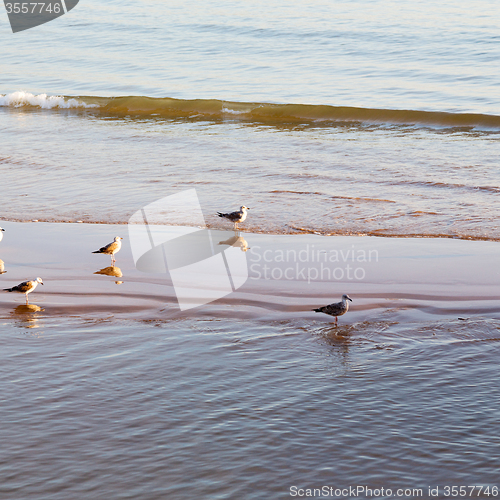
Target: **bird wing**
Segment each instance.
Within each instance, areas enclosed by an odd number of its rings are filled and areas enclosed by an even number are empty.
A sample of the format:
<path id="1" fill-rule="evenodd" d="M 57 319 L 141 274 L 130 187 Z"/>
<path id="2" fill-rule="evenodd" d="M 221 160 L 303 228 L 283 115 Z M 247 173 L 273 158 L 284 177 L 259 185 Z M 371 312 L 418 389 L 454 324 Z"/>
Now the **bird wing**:
<path id="1" fill-rule="evenodd" d="M 14 287 L 9 290 L 13 291 L 20 292 L 25 293 L 33 288 L 35 282 L 31 281 L 25 281 Z"/>
<path id="2" fill-rule="evenodd" d="M 337 315 L 341 314 L 341 313 L 345 312 L 345 308 L 343 303 L 341 301 L 340 303 L 336 303 L 328 305 L 325 309 L 327 309 L 328 313 L 328 314 Z"/>
<path id="3" fill-rule="evenodd" d="M 228 213 L 218 215 L 225 218 L 226 218 L 232 221 L 235 221 L 240 219 L 242 215 L 243 214 L 239 211 Z"/>
<path id="4" fill-rule="evenodd" d="M 346 309 L 341 301 L 340 303 L 335 303 L 328 305 L 322 307 L 315 310 L 317 312 L 321 312 L 333 316 L 342 315 L 346 310 Z"/>
<path id="5" fill-rule="evenodd" d="M 118 246 L 118 242 L 113 242 L 99 249 L 99 252 L 104 253 L 111 253 L 116 250 Z"/>

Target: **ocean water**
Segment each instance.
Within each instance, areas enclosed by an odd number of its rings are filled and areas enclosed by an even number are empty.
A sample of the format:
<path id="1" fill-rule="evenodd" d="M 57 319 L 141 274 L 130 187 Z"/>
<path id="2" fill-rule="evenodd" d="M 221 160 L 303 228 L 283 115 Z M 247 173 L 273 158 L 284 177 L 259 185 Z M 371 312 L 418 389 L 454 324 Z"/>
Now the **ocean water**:
<path id="1" fill-rule="evenodd" d="M 342 105 L 366 108 L 402 109 L 498 114 L 498 23 L 500 7 L 494 0 L 479 0 L 473 6 L 448 0 L 436 4 L 428 0 L 418 2 L 387 0 L 373 2 L 364 0 L 331 2 L 323 0 L 279 2 L 216 0 L 185 2 L 173 0 L 166 5 L 158 1 L 110 1 L 103 5 L 95 0 L 80 1 L 76 9 L 58 20 L 13 36 L 4 13 L 2 20 L 2 93 L 23 90 L 35 93 L 106 96 L 128 95 L 193 99 L 210 98 L 239 101 Z"/>
<path id="2" fill-rule="evenodd" d="M 432 325 L 397 325 L 388 320 L 333 328 L 325 325 L 285 321 L 260 323 L 252 320 L 189 319 L 134 322 L 110 318 L 80 319 L 39 318 L 31 324 L 22 314 L 1 322 L 2 448 L 0 493 L 3 499 L 176 499 L 291 498 L 291 488 L 335 488 L 363 487 L 391 489 L 394 495 L 377 498 L 395 498 L 399 489 L 423 490 L 398 496 L 405 499 L 429 498 L 429 486 L 440 488 L 439 498 L 445 498 L 445 485 L 482 485 L 490 488 L 489 495 L 475 493 L 474 498 L 495 498 L 492 487 L 498 485 L 499 451 L 498 423 L 500 323 L 481 319 L 466 322 L 441 320 Z M 332 495 L 321 498 L 356 498 L 352 495 Z M 361 491 L 357 498 L 371 498 Z"/>
<path id="3" fill-rule="evenodd" d="M 83 2 L 65 16 L 37 28 L 13 35 L 3 22 L 0 97 L 2 216 L 11 220 L 82 221 L 124 223 L 137 209 L 154 200 L 196 186 L 209 226 L 221 227 L 214 212 L 231 210 L 243 204 L 253 209 L 246 227 L 253 232 L 441 236 L 498 240 L 500 176 L 498 165 L 500 143 L 498 2 L 481 0 L 473 9 L 458 2 L 396 2 L 392 1 L 252 3 L 234 1 L 186 2 Z"/>
<path id="4" fill-rule="evenodd" d="M 499 486 L 498 389 L 499 308 L 498 265 L 500 170 L 500 4 L 494 0 L 422 2 L 388 0 L 255 2 L 212 0 L 202 2 L 83 0 L 67 15 L 37 28 L 13 34 L 0 5 L 0 226 L 7 228 L 0 245 L 1 289 L 40 275 L 46 283 L 32 294 L 27 308 L 21 295 L 0 295 L 0 499 L 235 499 L 291 498 L 292 488 L 357 487 L 393 489 L 377 498 L 419 498 L 431 498 L 428 487 L 440 489 L 436 498 L 451 498 L 445 486 L 466 486 L 469 497 L 494 499 Z M 260 251 L 293 248 L 374 248 L 381 259 L 365 267 L 367 277 L 360 281 L 252 280 L 238 293 L 185 314 L 180 311 L 169 279 L 135 270 L 127 238 L 111 275 L 108 256 L 90 254 L 118 234 L 127 237 L 125 225 L 134 213 L 158 199 L 195 187 L 208 227 L 231 230 L 231 225 L 215 215 L 245 205 L 252 209 L 243 227 L 250 262 Z M 309 309 L 338 299 L 342 293 L 350 293 L 354 305 L 336 327 Z M 190 225 L 190 213 L 185 220 L 165 218 L 161 223 Z M 336 492 L 323 498 L 354 497 Z M 357 498 L 374 498 L 361 490 Z"/>

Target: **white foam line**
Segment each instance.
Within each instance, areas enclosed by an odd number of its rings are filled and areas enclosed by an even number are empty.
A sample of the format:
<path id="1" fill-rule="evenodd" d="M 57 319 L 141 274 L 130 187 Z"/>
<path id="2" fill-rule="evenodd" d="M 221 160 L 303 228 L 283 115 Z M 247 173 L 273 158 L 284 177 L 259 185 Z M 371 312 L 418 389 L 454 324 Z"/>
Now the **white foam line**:
<path id="1" fill-rule="evenodd" d="M 249 112 L 247 111 L 240 111 L 234 110 L 227 108 L 223 107 L 222 110 L 223 113 L 230 114 L 245 114 Z"/>
<path id="2" fill-rule="evenodd" d="M 93 104 L 87 104 L 74 98 L 70 98 L 67 100 L 61 96 L 49 96 L 45 94 L 34 95 L 28 92 L 19 91 L 10 94 L 0 95 L 0 106 L 18 107 L 29 106 L 39 107 L 43 109 L 62 108 L 94 108 L 100 106 Z"/>

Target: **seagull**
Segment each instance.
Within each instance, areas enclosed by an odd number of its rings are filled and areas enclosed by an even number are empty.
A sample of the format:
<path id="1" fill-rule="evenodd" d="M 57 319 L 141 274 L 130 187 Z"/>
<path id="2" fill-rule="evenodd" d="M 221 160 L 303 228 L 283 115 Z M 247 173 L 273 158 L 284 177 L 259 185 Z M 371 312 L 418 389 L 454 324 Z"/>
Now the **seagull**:
<path id="1" fill-rule="evenodd" d="M 12 292 L 24 293 L 26 296 L 26 305 L 28 305 L 28 294 L 35 290 L 35 289 L 39 283 L 43 285 L 43 280 L 38 276 L 35 280 L 31 281 L 25 281 L 14 287 L 3 290 L 5 291 Z"/>
<path id="2" fill-rule="evenodd" d="M 121 248 L 121 240 L 124 239 L 116 235 L 113 242 L 103 247 L 96 251 L 92 252 L 93 253 L 103 253 L 109 255 L 111 255 L 111 262 L 113 266 L 116 261 L 115 257 L 114 259 L 114 254 L 118 252 Z"/>
<path id="3" fill-rule="evenodd" d="M 3 237 L 3 232 L 6 230 L 0 227 L 0 241 L 2 241 Z"/>
<path id="4" fill-rule="evenodd" d="M 318 308 L 312 310 L 316 312 L 321 312 L 335 317 L 335 324 L 338 325 L 338 316 L 345 314 L 348 310 L 349 306 L 347 300 L 352 301 L 352 300 L 348 295 L 344 294 L 341 302 L 335 303 Z"/>
<path id="5" fill-rule="evenodd" d="M 244 222 L 247 216 L 247 210 L 249 210 L 249 208 L 245 206 L 241 206 L 239 211 L 237 211 L 229 213 L 225 213 L 217 212 L 217 216 L 225 218 L 227 219 L 234 223 L 234 227 L 236 231 L 238 224 L 239 223 Z"/>

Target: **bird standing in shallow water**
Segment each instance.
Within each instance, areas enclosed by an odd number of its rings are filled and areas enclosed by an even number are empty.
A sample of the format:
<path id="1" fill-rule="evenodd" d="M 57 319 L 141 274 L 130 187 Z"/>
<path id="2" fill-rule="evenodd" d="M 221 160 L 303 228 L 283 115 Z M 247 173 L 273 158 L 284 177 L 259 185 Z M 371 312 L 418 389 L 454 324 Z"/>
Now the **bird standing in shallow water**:
<path id="1" fill-rule="evenodd" d="M 237 211 L 229 213 L 225 213 L 217 212 L 217 215 L 220 217 L 225 218 L 229 220 L 234 223 L 234 229 L 237 230 L 238 228 L 238 223 L 244 222 L 247 217 L 247 212 L 249 208 L 245 206 L 241 206 L 239 211 Z"/>
<path id="2" fill-rule="evenodd" d="M 25 281 L 14 287 L 3 290 L 5 291 L 12 292 L 24 293 L 26 296 L 26 305 L 28 305 L 28 294 L 35 290 L 35 289 L 39 283 L 43 285 L 43 280 L 38 276 L 35 280 L 31 281 Z"/>
<path id="3" fill-rule="evenodd" d="M 113 266 L 116 261 L 115 257 L 114 256 L 121 248 L 122 243 L 120 242 L 123 238 L 116 236 L 118 237 L 115 237 L 113 242 L 101 248 L 98 250 L 91 253 L 101 253 L 109 255 L 111 255 L 111 261 Z"/>
<path id="4" fill-rule="evenodd" d="M 349 306 L 347 300 L 352 301 L 352 300 L 348 295 L 344 294 L 341 302 L 335 303 L 318 308 L 312 310 L 316 312 L 321 312 L 335 317 L 335 324 L 338 325 L 338 316 L 345 314 L 348 310 Z"/>

